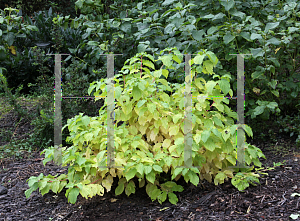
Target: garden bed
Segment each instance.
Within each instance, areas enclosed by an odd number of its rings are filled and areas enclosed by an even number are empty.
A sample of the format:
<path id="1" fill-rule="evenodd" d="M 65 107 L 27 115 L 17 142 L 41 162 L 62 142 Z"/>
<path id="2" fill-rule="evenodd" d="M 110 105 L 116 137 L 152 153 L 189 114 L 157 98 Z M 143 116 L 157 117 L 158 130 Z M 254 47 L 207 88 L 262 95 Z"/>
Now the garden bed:
<path id="1" fill-rule="evenodd" d="M 285 164 L 269 171 L 269 176 L 261 177 L 259 186 L 251 186 L 243 192 L 239 192 L 229 181 L 219 186 L 203 181 L 196 187 L 192 185 L 183 185 L 185 190 L 177 195 L 179 199 L 177 206 L 166 202 L 161 205 L 156 201 L 152 202 L 146 193 L 145 188 L 137 189 L 136 194 L 127 197 L 124 193 L 119 196 L 114 196 L 114 189 L 102 197 L 98 196 L 87 200 L 79 196 L 75 205 L 68 203 L 63 191 L 57 195 L 52 192 L 43 196 L 36 190 L 27 200 L 24 193 L 28 188 L 26 181 L 29 177 L 38 175 L 41 173 L 46 174 L 66 173 L 68 169 L 59 167 L 52 163 L 47 163 L 45 168 L 42 163 L 43 157 L 39 155 L 40 151 L 36 151 L 30 154 L 25 151 L 18 152 L 23 158 L 10 157 L 0 160 L 0 182 L 7 189 L 7 193 L 0 195 L 0 220 L 77 220 L 157 220 L 264 220 L 288 220 L 291 214 L 300 214 L 300 196 L 291 197 L 292 193 L 300 193 L 300 154 L 293 141 L 284 136 L 275 143 L 256 141 L 254 144 L 261 149 L 268 159 L 261 159 L 263 166 L 272 167 L 274 162 L 282 162 L 286 160 Z M 19 123 L 18 129 L 15 128 L 17 118 L 11 110 L 1 122 L 7 121 L 17 137 L 32 129 L 29 123 Z M 7 124 L 0 124 L 1 131 L 8 131 Z M 5 144 L 2 136 L 1 145 Z"/>

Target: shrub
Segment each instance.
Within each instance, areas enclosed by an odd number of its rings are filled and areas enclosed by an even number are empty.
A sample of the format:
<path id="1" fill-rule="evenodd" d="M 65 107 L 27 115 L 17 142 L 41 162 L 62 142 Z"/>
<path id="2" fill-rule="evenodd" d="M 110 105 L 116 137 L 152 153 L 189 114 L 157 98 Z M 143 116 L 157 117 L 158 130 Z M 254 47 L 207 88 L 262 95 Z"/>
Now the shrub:
<path id="1" fill-rule="evenodd" d="M 181 63 L 183 58 L 178 52 L 176 48 L 168 49 L 161 52 L 158 60 L 162 61 L 163 65 L 159 70 L 155 70 L 155 59 L 150 55 L 143 52 L 126 61 L 121 73 L 115 76 L 115 97 L 117 105 L 115 112 L 116 120 L 128 123 L 114 128 L 115 152 L 115 167 L 108 168 L 106 160 L 107 130 L 107 111 L 104 109 L 108 102 L 107 98 L 97 117 L 90 117 L 80 114 L 68 120 L 67 126 L 71 134 L 67 139 L 73 143 L 72 147 L 62 149 L 62 166 L 69 166 L 67 174 L 32 177 L 28 179 L 29 189 L 24 193 L 28 198 L 32 192 L 38 189 L 43 195 L 51 190 L 56 193 L 61 191 L 64 187 L 67 188 L 66 195 L 70 203 L 75 203 L 79 194 L 86 198 L 104 194 L 104 188 L 110 192 L 115 177 L 120 178 L 114 194 L 118 195 L 124 192 L 128 195 L 135 193 L 136 184 L 134 179 L 138 179 L 138 187 L 146 187 L 146 191 L 152 200 L 157 200 L 161 203 L 168 198 L 171 203 L 176 204 L 178 199 L 174 192 L 181 192 L 184 188 L 175 182 L 181 177 L 186 181 L 198 186 L 199 179 L 214 180 L 215 185 L 222 184 L 227 178 L 232 178 L 232 184 L 240 190 L 243 190 L 258 180 L 259 175 L 247 170 L 239 171 L 229 166 L 236 166 L 237 152 L 235 145 L 235 135 L 237 127 L 234 123 L 234 119 L 238 116 L 226 105 L 230 101 L 223 97 L 229 93 L 232 97 L 228 76 L 213 75 L 218 81 L 206 81 L 202 78 L 196 78 L 191 85 L 192 94 L 198 98 L 192 106 L 192 117 L 191 128 L 192 140 L 185 141 L 185 121 L 184 113 L 185 101 L 183 84 L 170 84 L 163 77 L 168 78 L 168 69 L 172 69 L 174 62 Z M 191 68 L 192 78 L 200 70 L 195 64 L 202 64 L 202 70 L 208 74 L 214 74 L 211 68 L 219 62 L 212 52 L 204 50 L 191 60 Z M 257 166 L 262 166 L 258 157 L 265 157 L 257 147 L 245 144 L 245 161 L 249 166 L 252 162 Z M 94 82 L 90 85 L 89 94 L 95 89 L 94 96 L 107 96 L 105 79 L 98 82 Z M 51 147 L 43 151 L 45 154 L 44 165 L 48 162 L 55 159 L 55 148 Z M 214 97 L 212 105 L 208 99 L 203 99 L 200 95 Z M 252 135 L 252 129 L 246 125 L 244 128 L 248 135 Z M 184 152 L 186 143 L 191 146 L 191 150 Z M 172 91 L 172 87 L 176 91 L 169 96 L 165 91 Z M 166 55 L 161 55 L 166 51 L 171 53 Z M 186 165 L 192 165 L 196 167 L 184 167 Z M 165 177 L 170 171 L 171 177 Z M 203 61 L 206 56 L 209 60 Z"/>

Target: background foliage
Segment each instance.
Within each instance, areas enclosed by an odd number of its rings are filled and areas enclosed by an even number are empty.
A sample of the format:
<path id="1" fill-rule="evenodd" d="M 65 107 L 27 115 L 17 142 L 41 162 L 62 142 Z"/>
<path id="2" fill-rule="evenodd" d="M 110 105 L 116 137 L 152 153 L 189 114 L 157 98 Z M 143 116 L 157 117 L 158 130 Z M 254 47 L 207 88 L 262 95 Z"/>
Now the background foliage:
<path id="1" fill-rule="evenodd" d="M 276 122 L 282 133 L 286 133 L 299 143 L 300 128 L 298 123 L 300 106 L 299 39 L 300 3 L 294 0 L 270 0 L 254 1 L 212 0 L 182 1 L 176 0 L 154 1 L 150 0 L 140 1 L 112 1 L 86 0 L 68 1 L 70 5 L 65 1 L 45 1 L 36 9 L 37 1 L 16 1 L 0 2 L 0 62 L 1 85 L 0 92 L 8 98 L 20 117 L 27 116 L 36 129 L 33 138 L 41 148 L 51 145 L 51 134 L 46 131 L 53 131 L 53 107 L 49 104 L 53 101 L 54 71 L 54 58 L 45 54 L 64 53 L 68 54 L 62 63 L 63 96 L 86 96 L 89 84 L 107 77 L 107 62 L 105 53 L 123 54 L 115 56 L 115 75 L 121 71 L 125 61 L 139 53 L 155 54 L 167 48 L 175 47 L 182 53 L 193 53 L 206 49 L 215 53 L 219 60 L 214 69 L 212 65 L 199 66 L 194 80 L 201 77 L 208 81 L 214 79 L 205 73 L 212 71 L 221 77 L 230 75 L 230 87 L 233 91 L 233 96 L 236 96 L 236 56 L 230 54 L 244 53 L 253 55 L 245 55 L 244 63 L 245 77 L 245 122 L 254 130 L 254 137 L 268 139 L 265 131 L 269 131 L 267 122 Z M 88 99 L 82 100 L 63 101 L 63 124 L 67 124 L 67 119 L 82 113 L 89 116 L 97 116 L 100 104 L 95 105 Z M 43 101 L 35 114 L 28 115 L 24 109 L 16 104 L 15 99 L 21 94 L 30 94 L 35 97 L 40 96 Z M 185 74 L 184 62 L 175 65 L 166 79 L 168 83 L 183 83 Z M 229 106 L 235 111 L 236 101 L 231 98 Z M 163 61 L 154 64 L 156 69 L 162 68 Z M 69 131 L 65 131 L 63 136 L 65 145 Z M 168 96 L 175 91 L 167 91 Z M 15 8 L 22 9 L 22 13 Z"/>

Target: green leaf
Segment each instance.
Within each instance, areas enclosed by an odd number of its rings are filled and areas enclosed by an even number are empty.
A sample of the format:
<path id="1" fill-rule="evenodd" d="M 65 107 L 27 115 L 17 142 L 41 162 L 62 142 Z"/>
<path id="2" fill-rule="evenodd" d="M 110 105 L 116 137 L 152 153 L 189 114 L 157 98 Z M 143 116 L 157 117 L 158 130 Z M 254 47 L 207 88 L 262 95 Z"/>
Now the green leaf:
<path id="1" fill-rule="evenodd" d="M 30 188 L 31 189 L 26 190 L 25 193 L 26 198 L 29 198 L 32 192 L 38 189 L 39 185 L 38 187 L 38 182 L 34 183 Z"/>
<path id="2" fill-rule="evenodd" d="M 161 69 L 162 71 L 162 75 L 167 78 L 168 78 L 169 71 L 165 69 Z M 161 81 L 165 79 L 159 79 Z M 158 80 L 158 82 L 159 82 L 159 81 Z"/>
<path id="3" fill-rule="evenodd" d="M 214 72 L 213 73 L 213 68 L 214 66 L 212 62 L 208 60 L 207 60 L 203 62 L 203 68 L 204 66 L 203 73 L 208 74 L 206 73 L 210 74 L 213 74 Z"/>
<path id="4" fill-rule="evenodd" d="M 0 46 L 0 61 L 4 61 L 6 58 L 6 54 L 7 56 L 5 48 L 2 46 Z"/>
<path id="5" fill-rule="evenodd" d="M 231 135 L 229 130 L 225 128 L 222 132 L 222 136 L 225 142 L 226 142 L 226 141 L 230 136 Z"/>
<path id="6" fill-rule="evenodd" d="M 173 62 L 172 61 L 172 54 L 168 55 L 161 56 L 160 55 L 159 60 L 161 60 L 166 67 L 172 66 Z"/>
<path id="7" fill-rule="evenodd" d="M 145 100 L 139 100 L 137 104 L 137 107 L 139 108 L 147 101 Z"/>
<path id="8" fill-rule="evenodd" d="M 279 97 L 279 92 L 275 90 L 271 90 L 272 93 L 277 97 Z M 296 97 L 297 96 L 293 97 L 296 98 Z"/>
<path id="9" fill-rule="evenodd" d="M 223 79 L 222 79 L 218 81 L 218 83 L 220 87 L 224 94 L 225 95 L 227 95 L 228 91 L 229 93 L 230 88 L 230 84 L 227 80 Z"/>
<path id="10" fill-rule="evenodd" d="M 264 33 L 266 33 L 271 29 L 273 29 L 277 27 L 278 25 L 279 27 L 280 22 L 275 22 L 273 23 L 267 23 L 265 27 Z"/>
<path id="11" fill-rule="evenodd" d="M 142 4 L 145 2 L 139 2 L 137 5 L 137 9 L 140 10 L 142 9 Z"/>
<path id="12" fill-rule="evenodd" d="M 218 60 L 218 59 L 214 53 L 210 51 L 207 51 L 206 53 L 206 57 L 207 55 L 208 57 L 215 67 L 216 64 L 217 66 Z"/>
<path id="13" fill-rule="evenodd" d="M 130 33 L 131 31 L 131 23 L 129 22 L 124 22 L 126 23 L 122 23 L 120 27 L 120 31 L 121 30 L 126 33 Z"/>
<path id="14" fill-rule="evenodd" d="M 247 125 L 245 125 L 245 130 L 248 135 L 249 136 L 253 137 L 253 133 L 251 128 Z"/>
<path id="15" fill-rule="evenodd" d="M 165 27 L 164 32 L 164 34 L 168 35 L 169 34 L 173 32 L 174 31 L 176 30 L 173 30 L 177 28 L 175 26 L 172 22 L 171 24 L 169 24 Z"/>
<path id="16" fill-rule="evenodd" d="M 167 192 L 165 191 L 161 191 L 160 195 L 157 196 L 158 201 L 161 203 L 165 201 L 167 197 Z"/>
<path id="17" fill-rule="evenodd" d="M 175 179 L 177 175 L 178 175 L 182 172 L 183 168 L 175 168 L 174 173 L 173 171 L 172 179 Z"/>
<path id="18" fill-rule="evenodd" d="M 87 116 L 83 116 L 81 119 L 82 123 L 86 126 L 90 123 L 90 118 Z"/>
<path id="19" fill-rule="evenodd" d="M 212 21 L 219 19 L 221 19 L 226 16 L 226 15 L 221 12 L 221 13 L 216 14 L 212 19 Z"/>
<path id="20" fill-rule="evenodd" d="M 238 11 L 233 12 L 231 13 L 232 15 L 237 17 L 242 18 L 245 16 L 246 16 L 246 14 L 242 12 Z"/>
<path id="21" fill-rule="evenodd" d="M 253 33 L 252 33 L 250 38 L 251 40 L 260 39 L 258 40 L 262 39 L 262 38 L 261 34 Z"/>
<path id="22" fill-rule="evenodd" d="M 83 156 L 78 155 L 76 159 L 76 161 L 78 164 L 80 166 L 86 162 L 87 161 L 86 158 L 82 157 Z"/>
<path id="23" fill-rule="evenodd" d="M 152 167 L 147 165 L 148 166 L 144 166 L 144 171 L 146 175 L 150 173 L 152 171 Z"/>
<path id="24" fill-rule="evenodd" d="M 140 53 L 145 52 L 148 47 L 149 46 L 141 43 L 140 43 L 137 48 L 138 48 L 138 53 Z"/>
<path id="25" fill-rule="evenodd" d="M 175 29 L 180 28 L 184 22 L 185 20 L 185 18 L 182 18 L 177 17 L 173 18 L 171 21 L 170 19 L 170 23 L 174 24 L 175 25 Z M 175 40 L 177 39 L 175 38 L 174 38 Z"/>
<path id="26" fill-rule="evenodd" d="M 155 174 L 153 170 L 151 172 L 146 175 L 146 179 L 151 183 L 154 184 L 155 180 Z"/>
<path id="27" fill-rule="evenodd" d="M 226 158 L 232 165 L 236 165 L 236 158 L 231 155 L 227 155 Z"/>
<path id="28" fill-rule="evenodd" d="M 168 189 L 169 190 L 178 184 L 174 183 L 176 182 L 170 181 L 168 181 L 164 183 L 163 182 L 162 186 L 164 189 Z"/>
<path id="29" fill-rule="evenodd" d="M 143 60 L 142 63 L 142 65 L 144 65 L 153 69 L 155 69 L 155 67 L 153 63 L 151 61 L 147 60 Z"/>
<path id="30" fill-rule="evenodd" d="M 153 114 L 156 110 L 156 104 L 154 103 L 147 103 L 147 107 L 149 111 L 149 112 Z"/>
<path id="31" fill-rule="evenodd" d="M 214 26 L 210 27 L 207 31 L 207 35 L 211 35 L 212 34 L 218 30 L 218 27 Z"/>
<path id="32" fill-rule="evenodd" d="M 230 32 L 226 32 L 228 33 L 224 36 L 223 37 L 224 43 L 227 44 L 231 42 L 231 41 L 235 39 L 235 36 L 232 36 Z"/>
<path id="33" fill-rule="evenodd" d="M 173 120 L 174 124 L 177 124 L 178 121 L 183 118 L 183 114 L 179 113 L 180 114 L 177 114 L 173 116 Z"/>
<path id="34" fill-rule="evenodd" d="M 172 37 L 174 38 L 169 38 L 167 41 L 169 45 L 169 46 L 173 46 L 176 42 L 176 38 Z"/>
<path id="35" fill-rule="evenodd" d="M 125 191 L 126 195 L 128 196 L 133 193 L 135 193 L 135 185 L 133 181 L 130 181 L 127 185 Z"/>
<path id="36" fill-rule="evenodd" d="M 250 36 L 251 35 L 247 32 L 240 32 L 242 33 L 238 34 L 248 41 L 251 41 Z"/>
<path id="37" fill-rule="evenodd" d="M 297 217 L 300 217 L 300 214 L 291 214 L 290 217 L 291 218 L 295 220 L 299 218 Z"/>
<path id="38" fill-rule="evenodd" d="M 252 80 L 257 79 L 263 79 L 262 75 L 263 77 L 264 75 L 264 73 L 259 71 L 256 71 L 252 73 L 251 76 Z"/>
<path id="39" fill-rule="evenodd" d="M 83 4 L 84 0 L 79 0 L 75 2 L 75 6 L 79 8 L 80 10 L 83 6 Z"/>
<path id="40" fill-rule="evenodd" d="M 288 27 L 288 34 L 290 34 L 295 32 L 299 30 L 299 28 L 293 27 Z"/>
<path id="41" fill-rule="evenodd" d="M 271 109 L 274 110 L 277 106 L 278 108 L 278 104 L 275 102 L 269 102 L 266 106 Z"/>
<path id="42" fill-rule="evenodd" d="M 79 194 L 79 188 L 71 188 L 73 189 L 69 189 L 67 190 L 68 194 L 68 202 L 73 203 L 71 204 L 75 204 L 77 199 L 77 197 Z"/>
<path id="43" fill-rule="evenodd" d="M 192 36 L 195 40 L 200 41 L 204 38 L 202 37 L 205 33 L 205 31 L 204 30 L 200 30 L 196 31 L 198 30 L 193 30 L 192 32 Z"/>
<path id="44" fill-rule="evenodd" d="M 190 182 L 196 186 L 199 184 L 199 176 L 195 173 L 191 171 L 190 172 L 189 170 L 188 175 L 190 179 Z"/>
<path id="45" fill-rule="evenodd" d="M 213 123 L 214 121 L 215 125 L 223 127 L 224 126 L 222 122 L 218 117 L 214 116 L 213 119 Z M 219 134 L 220 132 L 215 128 L 211 131 L 213 131 L 216 136 L 217 136 L 216 133 Z"/>
<path id="46" fill-rule="evenodd" d="M 274 37 L 268 40 L 267 41 L 266 47 L 267 46 L 270 44 L 275 45 L 280 45 L 281 41 L 280 41 L 276 38 Z"/>
<path id="47" fill-rule="evenodd" d="M 172 192 L 169 192 L 168 195 L 170 203 L 174 204 L 175 206 L 177 204 L 178 200 L 177 196 Z"/>
<path id="48" fill-rule="evenodd" d="M 276 80 L 272 79 L 270 83 L 269 81 L 268 84 L 271 88 L 275 90 L 278 80 Z"/>
<path id="49" fill-rule="evenodd" d="M 30 187 L 34 185 L 34 184 L 39 182 L 39 178 L 37 177 L 30 177 L 28 180 L 28 186 Z"/>
<path id="50" fill-rule="evenodd" d="M 153 165 L 153 169 L 158 172 L 162 172 L 162 168 L 158 165 Z"/>
<path id="51" fill-rule="evenodd" d="M 264 56 L 265 53 L 262 48 L 257 48 L 255 49 L 251 49 L 251 53 L 252 53 L 254 58 L 260 57 Z"/>
<path id="52" fill-rule="evenodd" d="M 153 72 L 154 77 L 159 78 L 160 78 L 160 77 L 162 74 L 162 69 L 158 70 L 157 70 Z"/>
<path id="53" fill-rule="evenodd" d="M 135 177 L 136 173 L 137 173 L 137 169 L 135 168 L 131 168 L 125 175 L 125 177 L 127 181 L 127 182 L 134 177 Z"/>
<path id="54" fill-rule="evenodd" d="M 210 137 L 211 131 L 210 130 L 206 130 L 202 132 L 201 136 L 201 140 L 205 143 L 208 139 Z"/>
<path id="55" fill-rule="evenodd" d="M 224 181 L 227 177 L 225 173 L 221 172 L 219 172 L 215 177 L 214 181 L 215 185 L 222 184 L 224 183 Z"/>
<path id="56" fill-rule="evenodd" d="M 179 64 L 181 64 L 182 60 L 182 56 L 178 55 L 177 56 L 176 54 L 172 56 L 173 60 L 177 62 Z"/>
<path id="57" fill-rule="evenodd" d="M 180 185 L 176 185 L 172 187 L 172 191 L 175 192 L 176 191 L 177 192 L 181 192 L 185 189 Z"/>
<path id="58" fill-rule="evenodd" d="M 234 0 L 224 0 L 220 1 L 221 5 L 224 6 L 226 11 L 228 11 L 232 8 L 233 8 L 235 4 Z"/>
<path id="59" fill-rule="evenodd" d="M 139 163 L 136 168 L 138 173 L 142 175 L 144 174 L 144 165 L 141 163 Z"/>
<path id="60" fill-rule="evenodd" d="M 198 145 L 201 139 L 201 135 L 200 134 L 196 134 L 194 137 L 194 138 L 195 141 Z"/>
<path id="61" fill-rule="evenodd" d="M 248 187 L 249 187 L 249 183 L 248 182 L 245 178 L 245 176 L 241 173 L 237 173 L 231 180 L 232 185 L 233 185 L 237 188 L 238 188 L 239 191 L 242 191 Z"/>
<path id="62" fill-rule="evenodd" d="M 152 201 L 156 200 L 161 193 L 161 189 L 160 191 L 155 185 L 156 188 L 152 189 L 154 190 L 149 191 L 149 195 Z"/>
<path id="63" fill-rule="evenodd" d="M 189 24 L 190 25 L 186 25 L 184 29 L 184 31 L 186 31 L 190 32 L 196 29 L 195 25 Z"/>
<path id="64" fill-rule="evenodd" d="M 204 143 L 205 148 L 210 151 L 213 152 L 215 150 L 216 144 L 215 146 L 215 142 L 211 137 L 207 140 L 208 141 Z"/>
<path id="65" fill-rule="evenodd" d="M 205 57 L 205 55 L 201 55 L 199 54 L 195 56 L 194 61 L 195 64 L 202 64 L 203 60 Z"/>
<path id="66" fill-rule="evenodd" d="M 79 192 L 81 195 L 87 199 L 90 194 L 90 186 L 86 185 L 82 185 L 82 186 Z"/>
<path id="67" fill-rule="evenodd" d="M 162 6 L 164 6 L 172 4 L 172 3 L 176 1 L 174 0 L 165 0 L 162 4 Z"/>
<path id="68" fill-rule="evenodd" d="M 150 16 L 159 10 L 160 9 L 156 9 L 154 10 L 150 12 L 149 11 L 149 16 Z"/>
<path id="69" fill-rule="evenodd" d="M 142 94 L 141 90 L 137 87 L 139 86 L 134 86 L 132 91 L 133 97 L 135 100 L 139 100 L 141 98 Z"/>
<path id="70" fill-rule="evenodd" d="M 254 113 L 256 116 L 262 114 L 264 111 L 266 106 L 258 106 L 254 109 Z"/>
<path id="71" fill-rule="evenodd" d="M 94 46 L 98 46 L 99 44 L 99 42 L 95 41 L 90 41 L 86 44 L 89 45 Z"/>
<path id="72" fill-rule="evenodd" d="M 54 180 L 52 183 L 52 191 L 55 193 L 57 193 L 59 189 L 59 184 L 61 183 L 57 180 Z"/>

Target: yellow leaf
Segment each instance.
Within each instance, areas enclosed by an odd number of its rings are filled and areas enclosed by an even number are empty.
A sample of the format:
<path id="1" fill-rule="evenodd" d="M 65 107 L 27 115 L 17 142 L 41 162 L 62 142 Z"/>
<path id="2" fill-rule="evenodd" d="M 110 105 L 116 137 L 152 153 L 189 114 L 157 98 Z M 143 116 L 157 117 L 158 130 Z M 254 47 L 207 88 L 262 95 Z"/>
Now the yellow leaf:
<path id="1" fill-rule="evenodd" d="M 260 93 L 260 89 L 255 87 L 253 88 L 253 92 L 257 94 L 258 96 Z"/>
<path id="2" fill-rule="evenodd" d="M 166 207 L 162 209 L 159 210 L 162 211 L 168 209 L 170 207 Z"/>
<path id="3" fill-rule="evenodd" d="M 111 168 L 110 171 L 111 176 L 112 174 L 112 177 L 116 177 L 115 168 Z"/>
<path id="4" fill-rule="evenodd" d="M 171 142 L 171 140 L 169 139 L 165 139 L 163 142 L 162 146 L 166 148 L 168 148 L 170 146 Z"/>
<path id="5" fill-rule="evenodd" d="M 15 46 L 11 46 L 8 48 L 13 55 L 16 56 L 16 51 Z"/>
<path id="6" fill-rule="evenodd" d="M 111 189 L 111 188 L 113 181 L 113 177 L 110 175 L 108 175 L 107 178 L 102 181 L 102 186 L 106 188 L 107 190 L 108 193 Z"/>
<path id="7" fill-rule="evenodd" d="M 170 136 L 175 135 L 177 134 L 179 130 L 179 126 L 177 125 L 173 125 L 171 126 L 170 127 L 169 134 Z"/>
<path id="8" fill-rule="evenodd" d="M 138 122 L 139 120 L 140 125 L 144 126 L 146 124 L 147 120 L 148 119 L 144 116 L 139 116 Z"/>
<path id="9" fill-rule="evenodd" d="M 280 49 L 282 48 L 278 48 L 276 49 L 275 50 L 275 55 Z"/>
<path id="10" fill-rule="evenodd" d="M 155 139 L 158 133 L 158 129 L 155 128 L 151 131 L 150 136 L 151 141 L 155 141 Z"/>
<path id="11" fill-rule="evenodd" d="M 163 142 L 163 138 L 160 134 L 160 136 L 158 136 L 157 140 L 159 143 Z"/>

